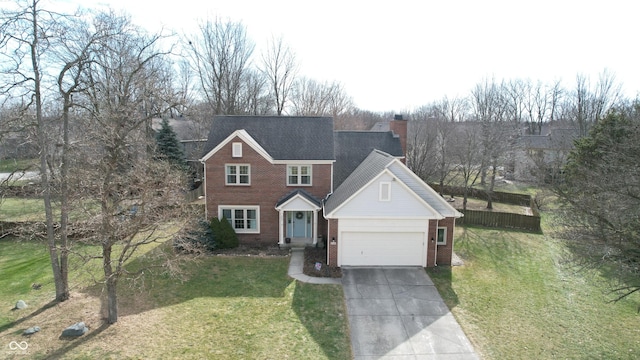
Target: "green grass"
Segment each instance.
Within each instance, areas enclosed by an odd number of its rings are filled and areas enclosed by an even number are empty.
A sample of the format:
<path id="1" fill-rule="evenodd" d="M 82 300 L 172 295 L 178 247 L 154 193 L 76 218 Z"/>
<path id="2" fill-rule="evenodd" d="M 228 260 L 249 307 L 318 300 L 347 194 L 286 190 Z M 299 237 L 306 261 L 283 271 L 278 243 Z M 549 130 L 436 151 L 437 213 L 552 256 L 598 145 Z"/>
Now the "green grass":
<path id="1" fill-rule="evenodd" d="M 0 221 L 14 221 L 18 222 L 23 221 L 27 221 L 44 220 L 44 204 L 42 199 L 24 198 L 4 198 L 0 204 Z"/>
<path id="2" fill-rule="evenodd" d="M 43 199 L 35 198 L 5 198 L 0 201 L 0 221 L 12 221 L 16 222 L 31 221 L 45 221 L 44 203 Z M 71 221 L 82 218 L 86 213 L 82 207 L 79 207 L 71 211 L 70 216 Z M 54 203 L 53 206 L 54 221 L 59 220 L 60 212 L 60 208 L 58 204 Z M 88 204 L 85 208 L 95 209 L 97 205 Z"/>
<path id="3" fill-rule="evenodd" d="M 162 269 L 146 271 L 143 277 L 122 281 L 119 285 L 119 322 L 109 327 L 102 326 L 100 299 L 102 287 L 93 283 L 83 271 L 74 277 L 72 298 L 58 306 L 42 309 L 54 296 L 47 253 L 43 243 L 5 239 L 0 242 L 0 302 L 5 304 L 0 310 L 0 344 L 24 340 L 19 334 L 27 327 L 37 325 L 44 329 L 28 340 L 30 358 L 116 358 L 199 359 L 204 358 L 229 359 L 347 359 L 351 356 L 342 289 L 339 285 L 316 285 L 299 283 L 286 276 L 289 257 L 234 257 L 212 256 L 194 260 L 190 257 L 180 256 L 182 274 L 180 278 L 171 277 Z M 72 341 L 58 339 L 63 328 L 77 321 L 85 321 L 92 329 L 87 335 Z M 130 270 L 146 266 L 154 256 L 140 256 L 130 264 Z M 20 311 L 9 310 L 19 298 L 30 304 L 28 309 Z M 0 348 L 0 357 L 19 355 Z M 95 262 L 89 269 L 95 275 L 101 270 Z M 30 287 L 33 282 L 43 283 L 42 289 L 34 290 Z M 84 252 L 95 251 L 92 247 L 85 247 Z"/>
<path id="4" fill-rule="evenodd" d="M 469 227 L 458 227 L 456 231 L 456 251 L 466 261 L 462 267 L 429 269 L 429 273 L 446 302 L 479 352 L 487 359 L 537 359 L 570 358 L 634 359 L 640 357 L 640 329 L 638 329 L 640 296 L 633 296 L 617 303 L 609 303 L 613 296 L 607 293 L 607 280 L 597 271 L 580 269 L 567 260 L 568 255 L 562 243 L 544 235 Z"/>
<path id="5" fill-rule="evenodd" d="M 38 159 L 23 159 L 19 160 L 13 159 L 5 159 L 0 161 L 0 172 L 5 173 L 16 171 L 26 171 L 24 170 L 31 171 L 36 170 L 38 163 Z"/>

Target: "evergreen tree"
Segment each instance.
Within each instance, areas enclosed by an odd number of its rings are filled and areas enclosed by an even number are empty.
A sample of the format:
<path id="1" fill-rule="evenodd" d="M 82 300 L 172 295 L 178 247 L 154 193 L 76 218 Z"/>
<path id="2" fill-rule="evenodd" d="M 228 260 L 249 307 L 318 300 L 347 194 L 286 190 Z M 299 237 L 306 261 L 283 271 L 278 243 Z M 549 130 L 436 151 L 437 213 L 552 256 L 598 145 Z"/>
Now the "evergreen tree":
<path id="1" fill-rule="evenodd" d="M 162 119 L 161 129 L 156 133 L 157 151 L 159 154 L 159 158 L 168 160 L 171 163 L 181 169 L 186 169 L 187 167 L 184 154 L 176 134 L 170 125 L 167 119 Z"/>

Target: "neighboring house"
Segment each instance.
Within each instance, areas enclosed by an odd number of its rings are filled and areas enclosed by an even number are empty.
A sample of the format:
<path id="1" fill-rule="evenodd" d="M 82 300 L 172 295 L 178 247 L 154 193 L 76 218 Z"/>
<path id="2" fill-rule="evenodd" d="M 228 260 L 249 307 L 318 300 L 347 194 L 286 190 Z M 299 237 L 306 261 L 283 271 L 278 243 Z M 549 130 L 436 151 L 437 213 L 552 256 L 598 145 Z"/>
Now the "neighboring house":
<path id="1" fill-rule="evenodd" d="M 514 173 L 515 179 L 520 180 L 533 180 L 552 181 L 553 178 L 558 175 L 565 163 L 570 152 L 574 147 L 574 142 L 579 136 L 578 129 L 568 128 L 552 128 L 547 135 L 523 135 L 518 139 L 518 143 L 515 150 Z"/>
<path id="2" fill-rule="evenodd" d="M 406 141 L 406 121 L 399 119 L 392 120 L 390 132 L 334 131 L 331 117 L 215 116 L 203 155 L 206 217 L 226 217 L 231 223 L 243 244 L 278 244 L 285 247 L 287 243 L 318 244 L 318 239 L 327 240 L 327 261 L 330 266 L 361 265 L 413 265 L 424 266 L 447 265 L 451 263 L 455 218 L 462 216 L 403 164 Z"/>

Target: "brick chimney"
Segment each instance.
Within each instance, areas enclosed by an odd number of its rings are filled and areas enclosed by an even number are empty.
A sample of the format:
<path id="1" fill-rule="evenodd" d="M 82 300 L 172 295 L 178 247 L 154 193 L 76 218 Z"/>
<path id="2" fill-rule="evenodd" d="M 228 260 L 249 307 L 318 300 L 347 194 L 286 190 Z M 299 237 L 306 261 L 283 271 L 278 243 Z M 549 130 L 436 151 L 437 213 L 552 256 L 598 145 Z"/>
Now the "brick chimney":
<path id="1" fill-rule="evenodd" d="M 401 145 L 404 158 L 402 160 L 403 163 L 406 163 L 407 145 L 407 121 L 403 119 L 403 116 L 399 114 L 395 114 L 393 120 L 389 124 L 389 128 L 395 135 L 399 137 Z"/>

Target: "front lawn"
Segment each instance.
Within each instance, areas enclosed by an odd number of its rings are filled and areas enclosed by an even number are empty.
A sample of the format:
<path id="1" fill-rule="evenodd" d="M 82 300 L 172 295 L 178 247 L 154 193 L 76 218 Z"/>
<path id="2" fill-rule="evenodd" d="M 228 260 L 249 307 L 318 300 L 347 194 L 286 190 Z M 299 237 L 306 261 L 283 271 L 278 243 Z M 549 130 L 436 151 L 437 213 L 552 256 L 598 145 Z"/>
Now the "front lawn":
<path id="1" fill-rule="evenodd" d="M 16 222 L 45 221 L 44 199 L 40 198 L 29 198 L 7 197 L 0 200 L 0 221 Z M 87 211 L 95 211 L 98 207 L 98 203 L 86 201 L 82 203 L 74 202 L 75 207 L 71 211 L 69 215 L 71 221 L 83 219 L 87 217 Z M 52 207 L 54 217 L 54 221 L 59 221 L 60 213 L 60 207 L 59 203 L 53 202 Z"/>
<path id="2" fill-rule="evenodd" d="M 4 238 L 0 242 L 0 303 L 6 304 L 0 308 L 0 344 L 8 344 L 12 341 L 27 341 L 29 345 L 27 352 L 0 348 L 0 357 L 21 358 L 27 355 L 31 358 L 146 358 L 169 359 L 180 358 L 253 359 L 347 359 L 351 357 L 342 289 L 339 285 L 315 285 L 299 283 L 286 275 L 290 257 L 226 256 L 211 256 L 183 263 L 181 280 L 156 271 L 147 272 L 141 279 L 120 282 L 119 299 L 120 318 L 114 326 L 103 326 L 100 314 L 101 286 L 88 284 L 86 275 L 76 279 L 70 300 L 55 306 L 42 308 L 54 296 L 46 251 L 43 244 Z M 78 321 L 89 324 L 90 332 L 79 338 L 70 340 L 58 338 L 62 329 Z M 37 325 L 43 329 L 28 339 L 21 336 L 22 330 Z M 26 310 L 10 310 L 19 298 L 30 304 Z M 42 283 L 39 291 L 31 288 L 31 283 Z M 138 266 L 146 260 L 140 259 L 130 266 Z"/>
<path id="3" fill-rule="evenodd" d="M 23 171 L 32 171 L 37 170 L 38 163 L 38 159 L 23 159 L 19 160 L 13 159 L 4 159 L 0 161 L 0 173 L 8 173 L 16 171 L 18 172 Z"/>
<path id="4" fill-rule="evenodd" d="M 638 307 L 640 303 L 640 296 L 636 295 L 617 303 L 608 303 L 614 297 L 607 292 L 608 284 L 598 271 L 580 269 L 569 260 L 562 243 L 548 236 L 537 234 L 471 227 L 457 227 L 456 232 L 456 251 L 465 261 L 465 266 L 430 268 L 428 272 L 448 305 L 479 353 L 486 359 L 583 359 L 590 358 L 613 359 L 636 359 L 640 357 L 640 333 Z"/>

